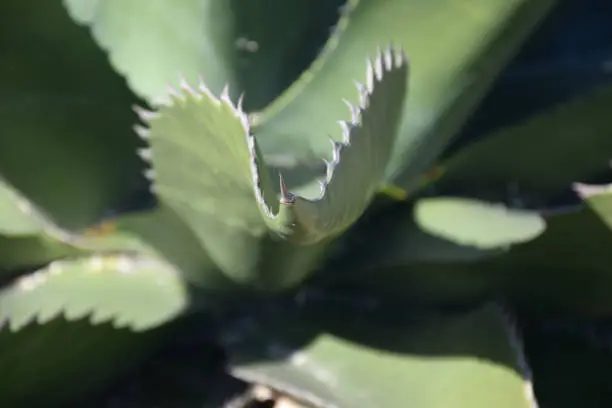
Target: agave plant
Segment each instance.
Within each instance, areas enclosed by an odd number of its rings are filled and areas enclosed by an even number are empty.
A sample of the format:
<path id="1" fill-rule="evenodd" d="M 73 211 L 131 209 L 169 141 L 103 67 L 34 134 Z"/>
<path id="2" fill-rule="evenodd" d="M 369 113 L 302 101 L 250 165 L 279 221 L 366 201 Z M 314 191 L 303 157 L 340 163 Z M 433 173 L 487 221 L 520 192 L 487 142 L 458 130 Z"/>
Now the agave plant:
<path id="1" fill-rule="evenodd" d="M 606 406 L 612 399 L 587 370 L 551 370 L 569 352 L 582 352 L 577 368 L 606 354 L 607 341 L 576 344 L 571 335 L 538 322 L 549 315 L 606 316 L 612 312 L 608 243 L 612 238 L 612 188 L 588 183 L 607 170 L 612 156 L 611 87 L 599 88 L 463 144 L 451 144 L 516 53 L 554 9 L 553 0 L 437 0 L 348 0 L 337 15 L 335 29 L 306 70 L 296 58 L 309 59 L 308 38 L 325 32 L 330 5 L 274 0 L 225 1 L 191 0 L 181 2 L 66 0 L 39 7 L 10 1 L 0 7 L 0 19 L 14 44 L 7 45 L 2 90 L 12 103 L 1 106 L 0 167 L 0 405 L 7 407 L 77 405 L 122 375 L 179 335 L 189 339 L 205 333 L 206 342 L 195 342 L 207 353 L 223 350 L 222 373 L 191 361 L 184 364 L 207 375 L 196 387 L 207 393 L 225 373 L 253 387 L 224 406 L 243 406 L 255 399 L 312 407 L 576 407 L 588 400 Z M 159 396 L 150 406 L 202 406 L 203 400 L 171 393 L 172 371 L 163 365 L 160 381 L 142 391 Z M 155 204 L 118 207 L 145 184 Z M 530 342 L 524 347 L 516 309 L 530 312 L 525 324 Z M 22 46 L 33 38 L 62 54 Z M 555 198 L 570 191 L 573 201 L 556 206 Z"/>

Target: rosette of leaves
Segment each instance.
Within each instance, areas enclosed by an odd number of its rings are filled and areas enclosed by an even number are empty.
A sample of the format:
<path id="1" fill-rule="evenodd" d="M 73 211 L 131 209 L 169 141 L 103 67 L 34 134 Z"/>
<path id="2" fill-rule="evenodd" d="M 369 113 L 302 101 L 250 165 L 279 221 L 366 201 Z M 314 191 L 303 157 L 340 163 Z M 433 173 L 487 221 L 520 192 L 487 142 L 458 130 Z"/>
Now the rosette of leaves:
<path id="1" fill-rule="evenodd" d="M 37 241 L 47 240 L 59 252 L 49 256 L 54 260 L 42 269 L 16 277 L 4 286 L 1 298 L 5 330 L 17 332 L 33 322 L 46 327 L 57 318 L 69 321 L 87 318 L 92 323 L 110 322 L 116 327 L 126 326 L 136 331 L 145 330 L 171 320 L 188 306 L 187 282 L 190 275 L 199 277 L 201 288 L 240 291 L 249 290 L 273 292 L 294 287 L 316 271 L 337 240 L 364 212 L 370 204 L 383 177 L 392 149 L 407 87 L 408 65 L 403 52 L 390 48 L 378 52 L 374 58 L 368 61 L 364 84 L 357 86 L 356 104 L 347 106 L 352 114 L 350 122 L 341 122 L 342 140 L 329 140 L 333 155 L 322 178 L 312 178 L 312 184 L 290 191 L 280 173 L 273 183 L 274 171 L 267 167 L 240 103 L 232 103 L 226 90 L 217 98 L 202 84 L 193 87 L 183 80 L 180 89 L 170 91 L 166 99 L 158 101 L 155 111 L 136 109 L 146 127 L 138 125 L 135 129 L 151 146 L 140 152 L 141 157 L 152 164 L 146 175 L 152 180 L 153 190 L 161 202 L 159 211 L 174 212 L 190 229 L 202 253 L 209 257 L 210 263 L 192 263 L 196 270 L 181 269 L 178 263 L 173 263 L 167 245 L 158 251 L 149 243 L 142 245 L 120 233 L 105 237 L 69 233 L 59 228 L 5 182 L 5 236 L 24 235 Z M 518 239 L 528 239 L 542 228 L 537 218 L 518 216 L 523 233 Z M 211 286 L 219 275 L 227 278 L 226 288 Z M 189 259 L 189 252 L 183 250 L 182 257 Z M 500 214 L 492 213 L 493 219 L 500 219 Z"/>
<path id="2" fill-rule="evenodd" d="M 268 25 L 244 17 L 270 7 L 270 3 L 188 1 L 179 6 L 167 3 L 65 0 L 72 18 L 90 27 L 92 36 L 108 54 L 112 65 L 150 106 L 135 109 L 142 122 L 134 128 L 147 146 L 139 150 L 158 205 L 153 211 L 118 217 L 109 233 L 68 231 L 56 225 L 57 214 L 48 216 L 6 183 L 2 265 L 10 270 L 0 292 L 3 343 L 0 349 L 8 361 L 2 374 L 6 406 L 67 401 L 118 372 L 117 361 L 130 363 L 156 345 L 160 331 L 188 309 L 201 308 L 221 319 L 218 341 L 229 355 L 228 371 L 237 377 L 317 407 L 428 406 L 535 406 L 528 362 L 510 312 L 482 299 L 503 295 L 603 312 L 611 310 L 609 300 L 589 284 L 567 297 L 571 275 L 559 286 L 552 277 L 561 262 L 549 261 L 551 251 L 573 247 L 561 261 L 573 271 L 586 255 L 597 254 L 589 269 L 589 283 L 602 283 L 606 253 L 589 241 L 574 249 L 580 229 L 605 235 L 609 231 L 591 209 L 550 214 L 540 208 L 514 208 L 501 202 L 500 188 L 517 177 L 544 198 L 601 168 L 601 162 L 582 155 L 558 175 L 552 171 L 576 146 L 575 139 L 552 140 L 562 153 L 541 155 L 518 167 L 510 146 L 524 153 L 535 142 L 544 149 L 555 135 L 549 128 L 561 118 L 579 123 L 585 114 L 598 112 L 589 129 L 590 140 L 601 140 L 597 154 L 608 154 L 601 108 L 607 99 L 589 98 L 583 111 L 573 104 L 468 146 L 446 161 L 441 154 L 497 76 L 553 2 L 491 0 L 420 2 L 402 0 L 348 1 L 326 46 L 311 67 L 274 102 L 257 112 L 251 106 L 263 105 L 283 86 L 274 75 L 306 33 L 313 14 L 289 11 Z M 423 172 L 438 161 L 446 172 L 436 186 L 443 192 L 474 182 L 478 194 L 493 184 L 490 195 L 424 197 L 388 206 L 379 190 L 396 192 L 431 182 Z M 246 302 L 247 316 L 218 313 L 219 309 L 242 307 Z M 450 312 L 432 306 L 466 303 L 474 307 Z M 435 53 L 433 40 L 443 29 L 443 50 Z M 256 46 L 265 51 L 246 58 L 236 55 Z M 487 163 L 488 172 L 473 174 L 477 161 Z M 79 343 L 83 354 L 63 346 L 71 340 Z M 260 88 L 253 102 L 249 87 Z M 47 341 L 37 331 L 51 331 Z M 6 177 L 20 189 L 17 177 Z M 280 37 L 275 30 L 292 29 Z"/>

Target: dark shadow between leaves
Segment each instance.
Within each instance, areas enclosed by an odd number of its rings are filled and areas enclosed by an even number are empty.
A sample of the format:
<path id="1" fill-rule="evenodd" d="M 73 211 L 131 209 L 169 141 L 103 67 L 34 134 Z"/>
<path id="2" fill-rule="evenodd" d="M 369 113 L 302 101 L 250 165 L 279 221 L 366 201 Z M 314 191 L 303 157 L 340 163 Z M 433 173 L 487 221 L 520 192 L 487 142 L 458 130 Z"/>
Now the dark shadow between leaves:
<path id="1" fill-rule="evenodd" d="M 316 285 L 345 292 L 356 291 L 398 301 L 431 304 L 458 304 L 466 302 L 482 301 L 495 297 L 506 282 L 507 276 L 484 267 L 484 261 L 505 253 L 504 249 L 483 250 L 457 244 L 451 241 L 436 237 L 421 230 L 413 220 L 412 205 L 404 202 L 392 204 L 375 212 L 366 214 L 342 239 L 335 255 L 314 279 Z"/>
<path id="2" fill-rule="evenodd" d="M 89 317 L 68 321 L 61 316 L 43 325 L 34 322 L 16 332 L 9 331 L 6 327 L 0 330 L 0 377 L 4 389 L 0 397 L 0 405 L 8 407 L 24 406 L 33 407 L 43 406 L 50 407 L 64 407 L 68 403 L 102 387 L 137 364 L 151 352 L 167 334 L 166 327 L 136 334 L 132 330 L 115 328 L 112 323 L 90 324 Z"/>

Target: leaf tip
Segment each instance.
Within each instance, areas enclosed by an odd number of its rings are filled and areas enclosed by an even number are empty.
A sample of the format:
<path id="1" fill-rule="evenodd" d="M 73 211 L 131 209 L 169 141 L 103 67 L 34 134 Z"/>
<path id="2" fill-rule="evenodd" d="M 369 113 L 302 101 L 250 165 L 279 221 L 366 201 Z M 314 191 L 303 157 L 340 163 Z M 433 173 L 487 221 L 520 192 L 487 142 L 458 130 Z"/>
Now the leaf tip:
<path id="1" fill-rule="evenodd" d="M 280 204 L 282 205 L 289 206 L 294 205 L 296 201 L 296 196 L 288 190 L 288 188 L 285 183 L 283 177 L 281 173 L 279 173 L 280 192 L 281 192 Z"/>

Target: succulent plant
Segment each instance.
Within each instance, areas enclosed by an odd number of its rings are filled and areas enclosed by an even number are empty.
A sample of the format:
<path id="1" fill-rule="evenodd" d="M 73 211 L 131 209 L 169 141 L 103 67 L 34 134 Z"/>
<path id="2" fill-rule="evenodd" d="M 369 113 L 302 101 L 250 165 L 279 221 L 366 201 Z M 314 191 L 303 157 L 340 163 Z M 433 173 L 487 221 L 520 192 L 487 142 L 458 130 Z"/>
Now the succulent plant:
<path id="1" fill-rule="evenodd" d="M 557 372 L 552 368 L 568 352 L 583 352 L 584 359 L 609 358 L 605 330 L 590 337 L 599 341 L 581 343 L 592 330 L 568 323 L 567 314 L 591 320 L 612 314 L 608 268 L 611 263 L 612 188 L 593 178 L 607 172 L 612 154 L 612 87 L 603 86 L 514 123 L 456 144 L 460 132 L 491 90 L 496 79 L 556 7 L 553 0 L 436 0 L 354 0 L 314 3 L 304 0 L 161 1 L 66 0 L 32 8 L 22 1 L 0 5 L 0 24 L 10 37 L 0 83 L 9 103 L 0 105 L 0 374 L 1 407 L 90 405 L 93 394 L 150 360 L 157 351 L 179 338 L 197 343 L 206 360 L 194 370 L 207 374 L 196 386 L 207 394 L 226 374 L 254 387 L 223 406 L 231 407 L 259 400 L 313 407 L 575 407 L 587 400 L 606 406 L 612 400 L 603 387 L 581 378 L 585 370 Z M 203 406 L 201 398 L 173 394 L 169 387 L 174 371 L 163 365 L 160 383 L 142 391 L 162 396 L 146 406 Z M 321 50 L 317 49 L 333 17 L 337 24 Z M 222 349 L 222 370 L 214 371 L 212 355 Z M 563 382 L 577 384 L 575 389 L 557 390 Z M 46 42 L 40 51 L 31 46 L 33 39 Z"/>

